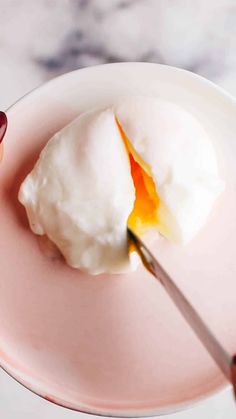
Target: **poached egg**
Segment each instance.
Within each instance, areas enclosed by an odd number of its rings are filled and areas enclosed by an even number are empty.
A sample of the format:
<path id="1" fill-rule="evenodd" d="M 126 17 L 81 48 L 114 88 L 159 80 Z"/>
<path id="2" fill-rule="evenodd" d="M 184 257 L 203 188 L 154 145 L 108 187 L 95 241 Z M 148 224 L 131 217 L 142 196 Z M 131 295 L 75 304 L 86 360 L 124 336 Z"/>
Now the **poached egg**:
<path id="1" fill-rule="evenodd" d="M 224 188 L 224 182 L 219 179 L 216 155 L 214 148 L 204 129 L 191 113 L 173 103 L 147 97 L 135 97 L 122 100 L 114 109 L 120 128 L 121 132 L 131 158 L 131 170 L 136 188 L 136 198 L 134 209 L 129 218 L 129 225 L 137 234 L 141 234 L 150 228 L 152 223 L 162 235 L 177 243 L 186 244 L 194 237 L 204 224 L 217 197 Z"/>
<path id="2" fill-rule="evenodd" d="M 19 200 L 25 206 L 31 229 L 35 234 L 46 235 L 59 249 L 70 266 L 80 269 L 91 274 L 108 273 L 123 273 L 135 269 L 138 263 L 138 256 L 133 252 L 129 252 L 127 236 L 127 224 L 140 236 L 153 228 L 168 239 L 177 243 L 188 243 L 205 223 L 215 201 L 223 188 L 223 182 L 219 179 L 216 157 L 213 146 L 199 122 L 188 112 L 175 104 L 154 98 L 144 97 L 132 97 L 124 99 L 106 110 L 88 112 L 81 115 L 51 138 L 41 153 L 38 162 L 22 184 L 19 193 Z"/>

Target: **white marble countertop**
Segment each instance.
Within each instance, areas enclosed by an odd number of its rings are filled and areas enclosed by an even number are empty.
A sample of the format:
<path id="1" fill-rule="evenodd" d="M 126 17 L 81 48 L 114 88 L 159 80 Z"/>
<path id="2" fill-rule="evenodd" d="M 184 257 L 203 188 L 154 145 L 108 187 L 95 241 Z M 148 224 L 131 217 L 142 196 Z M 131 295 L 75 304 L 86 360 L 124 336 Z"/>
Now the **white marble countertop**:
<path id="1" fill-rule="evenodd" d="M 26 0 L 8 0 L 0 2 L 0 107 L 4 109 L 25 93 L 41 83 L 56 75 L 81 67 L 100 63 L 122 61 L 150 61 L 182 67 L 200 74 L 220 84 L 232 93 L 236 95 L 236 4 L 235 0 L 157 0 L 40 0 L 36 1 Z"/>
<path id="2" fill-rule="evenodd" d="M 108 62 L 127 61 L 147 61 L 167 64 L 185 68 L 200 74 L 218 83 L 232 94 L 236 96 L 236 0 L 117 0 L 39 0 L 35 1 L 27 0 L 1 0 L 0 5 L 0 109 L 4 110 L 25 93 L 47 80 L 57 75 L 80 67 Z M 59 408 L 33 395 L 0 371 L 0 419 L 70 419 L 85 416 Z M 220 394 L 192 409 L 170 416 L 177 419 L 198 418 L 230 419 L 234 417 L 236 409 L 230 397 Z"/>

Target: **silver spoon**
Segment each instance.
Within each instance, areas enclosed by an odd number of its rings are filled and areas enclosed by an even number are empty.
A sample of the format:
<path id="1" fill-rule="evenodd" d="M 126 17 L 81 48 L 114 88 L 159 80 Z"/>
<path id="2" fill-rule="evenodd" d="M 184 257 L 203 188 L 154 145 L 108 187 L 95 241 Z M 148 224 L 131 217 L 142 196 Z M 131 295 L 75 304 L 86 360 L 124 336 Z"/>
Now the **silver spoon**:
<path id="1" fill-rule="evenodd" d="M 217 339 L 212 333 L 200 316 L 193 307 L 172 279 L 165 271 L 143 242 L 140 239 L 132 230 L 128 229 L 128 234 L 129 238 L 135 247 L 145 267 L 161 284 L 165 289 L 170 297 L 185 319 L 191 327 L 224 375 L 233 386 L 235 397 L 236 395 L 236 354 L 232 356 L 228 353 Z"/>

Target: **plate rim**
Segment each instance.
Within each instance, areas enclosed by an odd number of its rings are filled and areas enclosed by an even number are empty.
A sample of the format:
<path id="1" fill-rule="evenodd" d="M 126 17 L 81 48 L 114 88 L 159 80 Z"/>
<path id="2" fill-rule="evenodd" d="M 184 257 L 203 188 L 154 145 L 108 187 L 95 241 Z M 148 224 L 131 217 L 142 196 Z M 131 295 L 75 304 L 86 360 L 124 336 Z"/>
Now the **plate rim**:
<path id="1" fill-rule="evenodd" d="M 73 404 L 60 399 L 54 396 L 48 396 L 40 390 L 36 390 L 37 386 L 22 378 L 18 377 L 17 373 L 13 372 L 14 369 L 4 361 L 0 355 L 0 367 L 6 374 L 32 393 L 49 402 L 66 409 L 87 414 L 106 417 L 128 418 L 160 416 L 180 412 L 194 407 L 213 397 L 225 392 L 229 392 L 231 388 L 230 384 L 226 382 L 213 390 L 208 391 L 206 394 L 197 397 L 187 402 L 182 402 L 161 408 L 142 409 L 134 410 L 128 409 L 126 412 L 125 409 L 116 410 L 110 409 L 98 409 L 87 406 L 75 407 Z M 99 69 L 110 67 L 146 67 L 161 68 L 171 72 L 183 73 L 189 80 L 194 79 L 206 86 L 209 89 L 219 94 L 230 104 L 236 107 L 236 98 L 215 83 L 193 72 L 177 67 L 169 65 L 155 63 L 141 62 L 115 62 L 117 63 L 100 64 L 73 70 L 54 77 L 47 81 L 41 83 L 34 88 L 30 90 L 18 99 L 5 110 L 6 114 L 10 114 L 17 106 L 23 102 L 30 96 L 37 94 L 50 87 L 53 83 L 68 77 L 74 74 L 84 72 L 95 71 Z"/>

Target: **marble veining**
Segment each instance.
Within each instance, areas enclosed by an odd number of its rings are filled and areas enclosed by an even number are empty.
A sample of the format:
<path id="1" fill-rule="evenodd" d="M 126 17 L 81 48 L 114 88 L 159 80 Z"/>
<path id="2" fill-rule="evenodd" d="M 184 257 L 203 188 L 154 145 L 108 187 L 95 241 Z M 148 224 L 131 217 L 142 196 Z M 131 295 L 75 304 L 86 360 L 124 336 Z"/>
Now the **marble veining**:
<path id="1" fill-rule="evenodd" d="M 0 73 L 1 81 L 0 108 L 5 108 L 27 91 L 39 84 L 61 73 L 86 66 L 103 63 L 122 61 L 143 61 L 170 64 L 190 70 L 209 78 L 236 94 L 236 0 L 230 0 L 141 0 L 39 0 L 35 2 L 28 0 L 9 0 L 0 4 Z"/>

